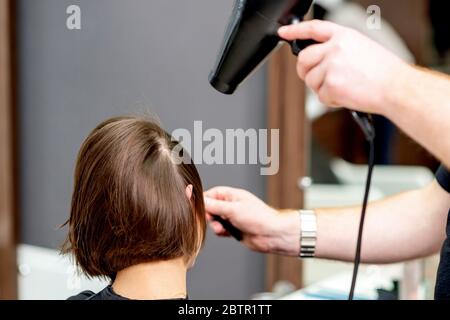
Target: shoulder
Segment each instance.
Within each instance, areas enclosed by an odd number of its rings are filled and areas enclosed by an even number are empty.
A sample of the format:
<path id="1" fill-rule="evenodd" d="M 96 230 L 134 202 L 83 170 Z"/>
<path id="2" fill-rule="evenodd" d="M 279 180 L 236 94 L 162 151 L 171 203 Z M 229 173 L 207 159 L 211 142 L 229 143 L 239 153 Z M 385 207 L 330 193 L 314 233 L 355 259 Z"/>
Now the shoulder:
<path id="1" fill-rule="evenodd" d="M 119 295 L 115 293 L 112 287 L 113 286 L 107 286 L 106 288 L 101 291 L 97 293 L 95 293 L 91 291 L 84 291 L 77 295 L 68 298 L 68 300 L 128 300 L 128 299 Z"/>
<path id="2" fill-rule="evenodd" d="M 91 299 L 94 295 L 95 297 L 95 293 L 91 291 L 83 291 L 77 295 L 69 297 L 67 300 L 86 300 Z"/>

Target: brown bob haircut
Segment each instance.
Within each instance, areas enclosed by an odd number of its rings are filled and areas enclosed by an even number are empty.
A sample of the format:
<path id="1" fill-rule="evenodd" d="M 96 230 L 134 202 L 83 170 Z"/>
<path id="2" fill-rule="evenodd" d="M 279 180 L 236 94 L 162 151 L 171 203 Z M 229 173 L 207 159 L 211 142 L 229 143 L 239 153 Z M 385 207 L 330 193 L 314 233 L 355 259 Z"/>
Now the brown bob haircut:
<path id="1" fill-rule="evenodd" d="M 202 183 L 196 168 L 192 161 L 176 161 L 175 155 L 182 156 L 184 160 L 191 159 L 184 149 L 153 120 L 137 117 L 116 117 L 101 123 L 88 137 L 83 144 L 79 153 L 74 176 L 74 188 L 70 216 L 68 222 L 68 236 L 62 248 L 62 253 L 72 253 L 81 270 L 90 277 L 99 276 L 114 278 L 118 271 L 139 263 L 185 258 L 186 263 L 195 258 L 204 242 L 206 225 Z M 186 194 L 186 189 L 189 184 L 193 186 L 191 200 Z"/>

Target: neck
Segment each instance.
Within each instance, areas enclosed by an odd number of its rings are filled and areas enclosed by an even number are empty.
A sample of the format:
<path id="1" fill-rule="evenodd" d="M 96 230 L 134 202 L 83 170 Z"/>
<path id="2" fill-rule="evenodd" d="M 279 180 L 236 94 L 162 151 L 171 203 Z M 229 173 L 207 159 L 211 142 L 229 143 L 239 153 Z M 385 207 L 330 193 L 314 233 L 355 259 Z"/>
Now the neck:
<path id="1" fill-rule="evenodd" d="M 183 259 L 176 259 L 167 261 L 144 263 L 130 267 L 118 272 L 115 280 L 112 286 L 115 293 L 124 297 L 135 300 L 152 300 L 175 299 L 183 299 L 187 297 L 186 282 L 187 267 Z"/>

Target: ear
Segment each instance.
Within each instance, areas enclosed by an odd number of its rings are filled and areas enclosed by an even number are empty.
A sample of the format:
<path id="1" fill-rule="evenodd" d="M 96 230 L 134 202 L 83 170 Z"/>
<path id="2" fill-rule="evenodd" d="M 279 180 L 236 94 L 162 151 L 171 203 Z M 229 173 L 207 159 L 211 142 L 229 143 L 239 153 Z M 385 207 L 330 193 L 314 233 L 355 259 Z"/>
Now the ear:
<path id="1" fill-rule="evenodd" d="M 185 191 L 186 195 L 187 196 L 189 200 L 191 200 L 193 192 L 193 184 L 192 186 L 191 184 L 187 186 Z"/>

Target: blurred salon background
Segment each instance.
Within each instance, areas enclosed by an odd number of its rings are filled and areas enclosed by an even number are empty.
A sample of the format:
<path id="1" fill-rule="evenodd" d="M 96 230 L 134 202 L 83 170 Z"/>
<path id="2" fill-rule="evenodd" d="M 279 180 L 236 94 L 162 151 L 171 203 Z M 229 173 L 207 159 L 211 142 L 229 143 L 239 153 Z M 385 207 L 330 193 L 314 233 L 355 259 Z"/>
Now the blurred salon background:
<path id="1" fill-rule="evenodd" d="M 246 188 L 271 204 L 280 207 L 316 207 L 358 205 L 362 200 L 367 154 L 364 137 L 346 110 L 329 111 L 295 76 L 295 59 L 286 47 L 282 49 L 232 96 L 224 96 L 214 91 L 208 83 L 208 75 L 214 63 L 234 1 L 182 0 L 0 0 L 0 299 L 62 299 L 86 289 L 99 290 L 106 285 L 101 279 L 86 279 L 79 275 L 69 259 L 57 253 L 67 230 L 59 227 L 68 219 L 72 189 L 72 176 L 77 152 L 84 138 L 101 120 L 114 115 L 137 113 L 156 114 L 169 132 L 179 128 L 193 129 L 194 121 L 201 120 L 205 128 L 230 129 L 249 129 L 280 128 L 281 132 L 280 172 L 277 176 L 261 177 L 259 165 L 199 165 L 205 189 L 219 184 Z M 189 277 L 189 296 L 193 299 L 343 299 L 350 284 L 351 265 L 324 261 L 301 262 L 294 259 L 266 256 L 248 251 L 233 240 L 219 239 L 209 232 L 204 250 Z M 311 17 L 329 20 L 355 28 L 383 44 L 407 61 L 450 73 L 450 23 L 446 1 L 438 0 L 317 0 Z M 375 200 L 403 191 L 420 187 L 430 182 L 439 163 L 425 150 L 413 142 L 384 118 L 377 116 L 377 166 L 371 198 Z M 392 266 L 364 266 L 358 290 L 359 299 L 430 299 L 433 295 L 437 256 Z M 81 7 L 81 30 L 69 30 L 66 25 L 67 9 L 71 4 Z M 379 15 L 382 19 L 381 28 L 371 29 L 367 23 Z"/>

